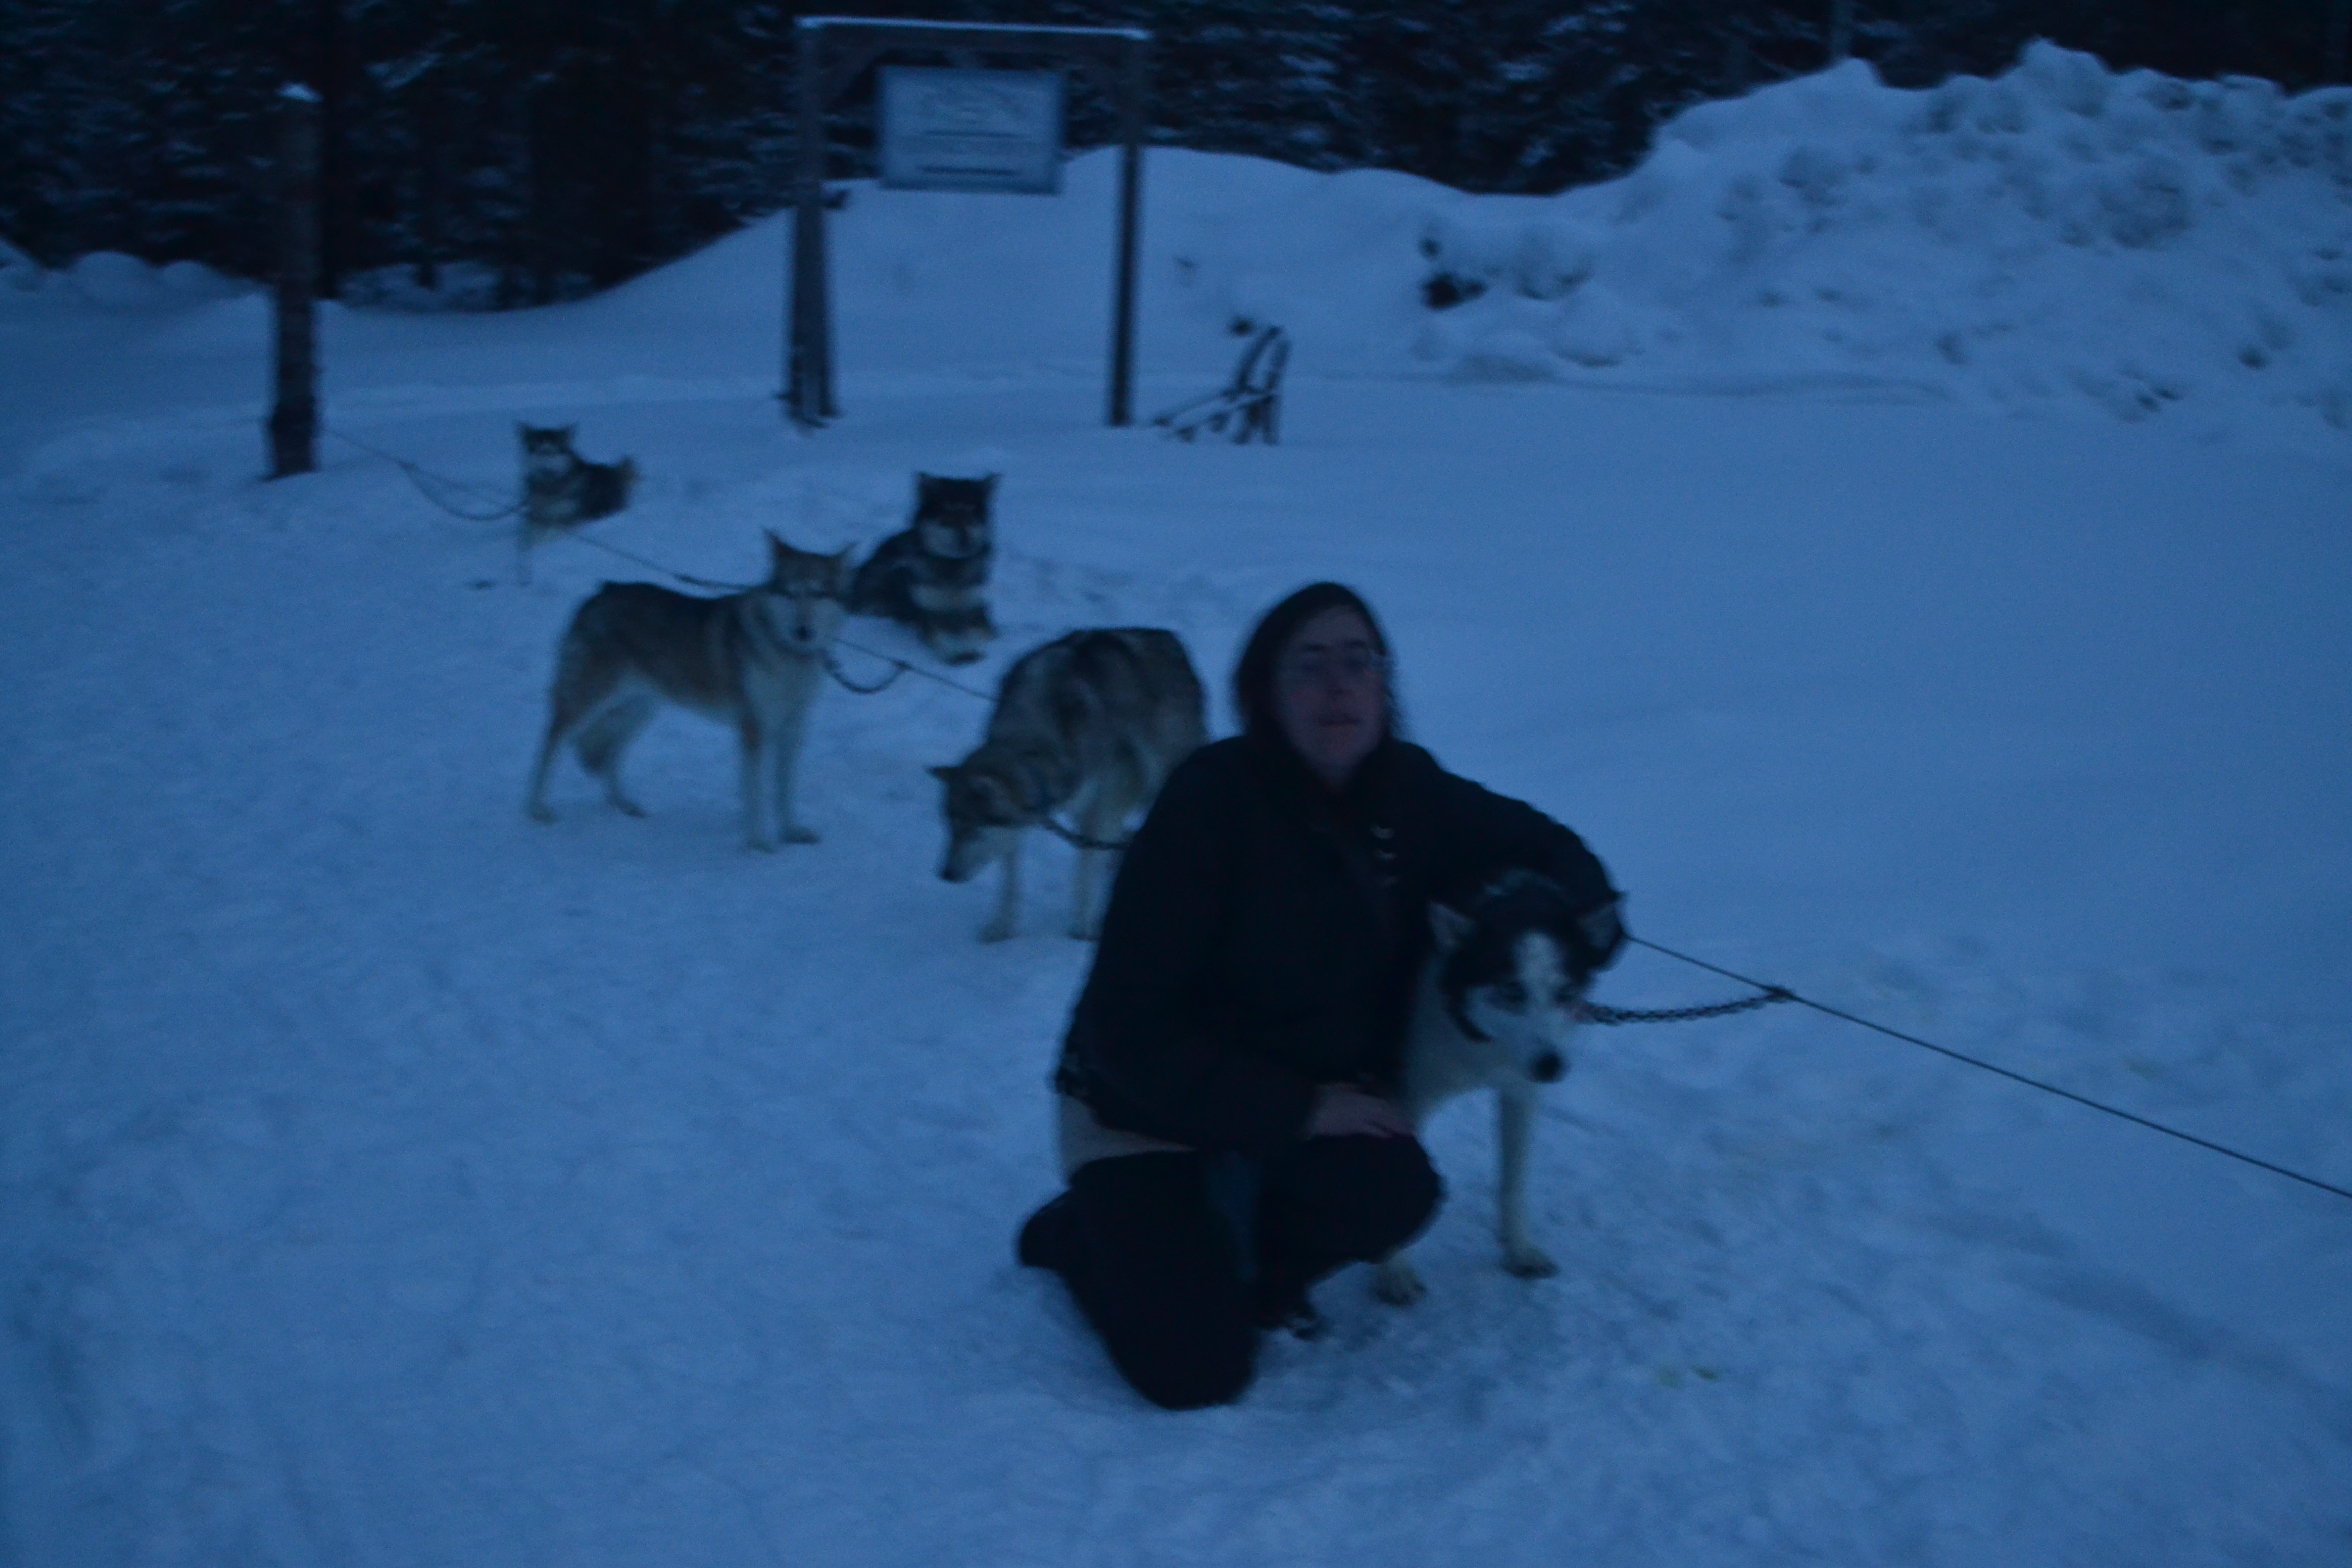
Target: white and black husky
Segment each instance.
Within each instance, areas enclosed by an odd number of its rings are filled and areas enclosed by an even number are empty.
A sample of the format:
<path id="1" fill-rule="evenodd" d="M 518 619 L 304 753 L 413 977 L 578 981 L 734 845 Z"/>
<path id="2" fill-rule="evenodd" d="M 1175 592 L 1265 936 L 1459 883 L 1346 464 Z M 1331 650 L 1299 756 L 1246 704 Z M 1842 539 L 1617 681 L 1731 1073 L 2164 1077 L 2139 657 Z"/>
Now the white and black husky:
<path id="1" fill-rule="evenodd" d="M 1440 902 L 1430 907 L 1434 947 L 1422 978 L 1405 1044 L 1401 1089 L 1403 1110 L 1418 1131 L 1440 1104 L 1462 1093 L 1491 1089 L 1496 1096 L 1498 1152 L 1497 1233 L 1507 1270 L 1528 1279 L 1553 1274 L 1557 1265 L 1532 1241 L 1526 1223 L 1524 1189 L 1538 1089 L 1569 1072 L 1570 1039 L 1582 1020 L 1583 997 L 1599 959 L 1586 929 L 1557 884 L 1529 870 L 1505 872 L 1458 910 Z M 1401 1251 L 1381 1264 L 1374 1286 L 1381 1298 L 1402 1306 L 1420 1299 L 1426 1288 Z"/>
<path id="2" fill-rule="evenodd" d="M 940 875 L 950 882 L 965 882 L 1001 859 L 1005 872 L 999 907 L 981 936 L 992 942 L 1012 935 L 1018 911 L 1020 842 L 1028 828 L 1047 824 L 1066 808 L 1076 818 L 1082 845 L 1069 932 L 1089 940 L 1098 931 L 1096 885 L 1116 850 L 1107 847 L 1132 814 L 1149 805 L 1173 767 L 1201 745 L 1206 734 L 1202 687 L 1179 637 L 1157 627 L 1076 631 L 1024 655 L 1005 671 L 982 744 L 958 763 L 930 770 L 945 784 L 944 813 L 950 837 Z"/>
<path id="3" fill-rule="evenodd" d="M 989 613 L 986 590 L 993 552 L 992 499 L 1000 475 L 966 479 L 918 473 L 916 504 L 908 529 L 883 541 L 857 571 L 849 601 L 852 613 L 891 617 L 915 629 L 937 656 L 950 663 L 969 663 L 982 658 L 982 643 L 997 634 Z"/>

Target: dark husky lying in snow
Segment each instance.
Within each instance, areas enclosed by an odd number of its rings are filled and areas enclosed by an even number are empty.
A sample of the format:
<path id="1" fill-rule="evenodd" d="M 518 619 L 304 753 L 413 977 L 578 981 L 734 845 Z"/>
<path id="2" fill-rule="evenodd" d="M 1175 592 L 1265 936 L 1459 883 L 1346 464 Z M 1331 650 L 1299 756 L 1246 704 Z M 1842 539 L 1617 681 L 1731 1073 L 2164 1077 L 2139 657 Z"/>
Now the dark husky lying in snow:
<path id="1" fill-rule="evenodd" d="M 887 616 L 914 627 L 935 654 L 949 663 L 969 663 L 982 658 L 983 642 L 995 636 L 985 591 L 993 552 L 992 498 L 1000 475 L 965 479 L 917 473 L 917 501 L 908 528 L 883 542 L 857 571 L 849 603 L 854 614 Z"/>

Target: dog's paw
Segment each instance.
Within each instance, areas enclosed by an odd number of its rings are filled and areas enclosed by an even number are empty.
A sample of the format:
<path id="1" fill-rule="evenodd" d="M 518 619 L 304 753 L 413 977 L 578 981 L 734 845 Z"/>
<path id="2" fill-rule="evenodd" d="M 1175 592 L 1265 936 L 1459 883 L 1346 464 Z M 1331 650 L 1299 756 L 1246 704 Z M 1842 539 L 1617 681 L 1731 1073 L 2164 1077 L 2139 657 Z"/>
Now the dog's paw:
<path id="1" fill-rule="evenodd" d="M 1531 1244 L 1522 1243 L 1506 1247 L 1504 1266 L 1507 1271 L 1518 1278 L 1532 1279 L 1549 1277 L 1559 1273 L 1559 1267 L 1549 1255 Z"/>
<path id="2" fill-rule="evenodd" d="M 1376 1271 L 1373 1287 L 1375 1295 L 1384 1302 L 1399 1307 L 1411 1306 L 1426 1296 L 1426 1287 L 1418 1273 L 1407 1261 L 1392 1258 L 1380 1265 Z"/>
<path id="3" fill-rule="evenodd" d="M 787 844 L 806 845 L 821 842 L 820 836 L 814 829 L 796 824 L 787 828 L 784 837 Z"/>

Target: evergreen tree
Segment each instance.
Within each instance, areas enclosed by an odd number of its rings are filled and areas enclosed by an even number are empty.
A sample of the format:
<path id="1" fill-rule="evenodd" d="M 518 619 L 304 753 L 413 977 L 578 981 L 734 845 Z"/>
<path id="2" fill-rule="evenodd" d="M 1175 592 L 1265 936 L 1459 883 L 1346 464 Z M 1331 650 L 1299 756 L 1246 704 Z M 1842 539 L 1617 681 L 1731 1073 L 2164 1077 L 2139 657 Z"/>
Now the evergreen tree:
<path id="1" fill-rule="evenodd" d="M 322 97 L 324 233 L 330 278 L 399 265 L 430 287 L 457 259 L 490 264 L 506 303 L 550 300 L 619 280 L 781 205 L 793 155 L 792 0 L 0 0 L 0 236 L 50 265 L 98 248 L 194 259 L 256 277 L 268 268 L 278 89 L 289 79 L 310 82 Z M 2264 74 L 2294 89 L 2343 72 L 2350 0 L 828 0 L 828 13 L 1012 23 L 1145 26 L 1154 31 L 1152 136 L 1162 142 L 1270 156 L 1318 168 L 1391 166 L 1473 190 L 1545 192 L 1620 173 L 1640 159 L 1659 121 L 1687 104 L 1822 68 L 1842 44 L 1902 87 L 2003 68 L 2035 37 L 2179 75 Z M 872 171 L 873 93 L 864 82 L 831 115 L 835 175 Z M 1076 146 L 1108 142 L 1118 125 L 1111 95 L 1074 76 L 1067 130 Z"/>

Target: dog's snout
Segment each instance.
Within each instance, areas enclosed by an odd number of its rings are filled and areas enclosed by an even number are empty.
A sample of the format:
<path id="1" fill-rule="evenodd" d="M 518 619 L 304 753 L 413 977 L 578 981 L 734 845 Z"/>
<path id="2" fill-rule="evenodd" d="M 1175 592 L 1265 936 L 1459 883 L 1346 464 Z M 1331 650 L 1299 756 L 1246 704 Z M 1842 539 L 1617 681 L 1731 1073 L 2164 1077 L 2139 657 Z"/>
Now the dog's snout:
<path id="1" fill-rule="evenodd" d="M 1556 1081 L 1566 1073 L 1568 1067 L 1565 1058 L 1558 1053 L 1548 1052 L 1537 1059 L 1532 1066 L 1531 1073 L 1536 1081 L 1546 1083 Z"/>

